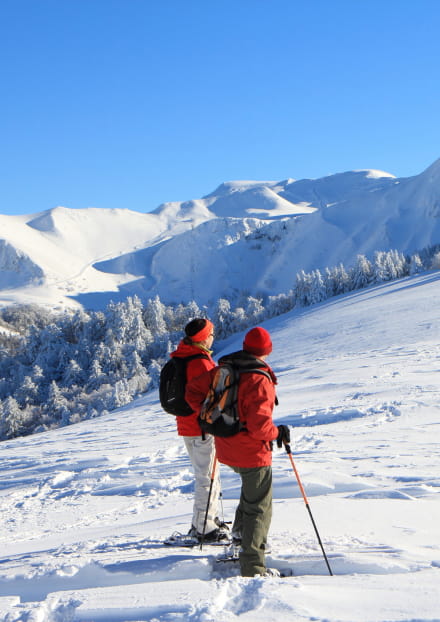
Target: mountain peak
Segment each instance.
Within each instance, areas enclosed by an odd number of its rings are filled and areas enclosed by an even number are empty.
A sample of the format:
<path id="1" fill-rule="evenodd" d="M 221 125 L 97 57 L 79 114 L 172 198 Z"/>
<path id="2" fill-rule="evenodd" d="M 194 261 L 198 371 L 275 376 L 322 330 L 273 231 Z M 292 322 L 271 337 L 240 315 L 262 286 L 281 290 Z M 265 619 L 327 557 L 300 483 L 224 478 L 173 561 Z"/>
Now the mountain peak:
<path id="1" fill-rule="evenodd" d="M 274 181 L 239 180 L 234 180 L 232 181 L 227 181 L 220 184 L 215 190 L 204 197 L 205 198 L 217 197 L 226 196 L 232 194 L 236 192 L 242 192 L 253 189 L 257 188 L 266 187 L 271 187 L 277 185 L 278 182 Z"/>
<path id="2" fill-rule="evenodd" d="M 439 158 L 420 174 L 419 177 L 424 177 L 432 183 L 432 182 L 437 180 L 440 181 L 440 158 Z"/>

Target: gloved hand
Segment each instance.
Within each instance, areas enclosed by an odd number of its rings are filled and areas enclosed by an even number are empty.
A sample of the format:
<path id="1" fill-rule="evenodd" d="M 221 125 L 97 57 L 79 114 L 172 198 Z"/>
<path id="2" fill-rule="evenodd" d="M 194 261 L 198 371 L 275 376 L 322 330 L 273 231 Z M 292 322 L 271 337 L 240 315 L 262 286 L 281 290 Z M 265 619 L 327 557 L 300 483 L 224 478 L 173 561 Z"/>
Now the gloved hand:
<path id="1" fill-rule="evenodd" d="M 283 444 L 289 444 L 290 442 L 290 431 L 288 426 L 284 425 L 279 425 L 277 426 L 278 430 L 278 436 L 276 440 L 278 448 L 281 448 Z"/>

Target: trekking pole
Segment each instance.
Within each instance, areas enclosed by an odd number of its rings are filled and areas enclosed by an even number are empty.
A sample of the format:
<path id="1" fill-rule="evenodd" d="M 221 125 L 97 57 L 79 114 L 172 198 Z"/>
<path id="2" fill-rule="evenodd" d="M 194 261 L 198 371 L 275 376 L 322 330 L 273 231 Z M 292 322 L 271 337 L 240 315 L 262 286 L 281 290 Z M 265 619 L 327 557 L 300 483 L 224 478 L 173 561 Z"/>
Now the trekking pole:
<path id="1" fill-rule="evenodd" d="M 205 534 L 208 515 L 212 490 L 215 478 L 216 469 L 218 460 L 217 461 L 217 456 L 215 453 L 214 457 L 213 466 L 211 471 L 210 484 L 207 503 L 202 534 L 200 545 L 200 550 L 202 550 L 204 541 Z"/>
<path id="2" fill-rule="evenodd" d="M 301 492 L 307 509 L 311 519 L 317 538 L 325 560 L 330 576 L 334 576 L 333 575 L 328 559 L 323 546 L 318 530 L 312 514 L 311 510 L 304 488 L 302 484 L 292 456 L 291 448 L 289 444 L 285 443 L 285 448 L 290 460 Z"/>

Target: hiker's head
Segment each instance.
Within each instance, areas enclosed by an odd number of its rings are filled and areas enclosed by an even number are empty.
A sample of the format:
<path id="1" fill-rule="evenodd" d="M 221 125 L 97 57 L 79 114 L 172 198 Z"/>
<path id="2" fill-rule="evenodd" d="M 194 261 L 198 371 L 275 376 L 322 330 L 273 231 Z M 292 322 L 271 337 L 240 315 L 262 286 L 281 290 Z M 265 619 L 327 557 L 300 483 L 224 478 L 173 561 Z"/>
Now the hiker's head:
<path id="1" fill-rule="evenodd" d="M 214 327 L 211 321 L 204 318 L 195 318 L 185 326 L 185 333 L 187 342 L 194 343 L 201 343 L 209 348 L 211 346 L 214 339 Z"/>
<path id="2" fill-rule="evenodd" d="M 243 346 L 243 350 L 254 355 L 259 357 L 269 355 L 272 351 L 272 343 L 270 335 L 267 330 L 261 327 L 256 327 L 247 332 L 244 339 Z"/>

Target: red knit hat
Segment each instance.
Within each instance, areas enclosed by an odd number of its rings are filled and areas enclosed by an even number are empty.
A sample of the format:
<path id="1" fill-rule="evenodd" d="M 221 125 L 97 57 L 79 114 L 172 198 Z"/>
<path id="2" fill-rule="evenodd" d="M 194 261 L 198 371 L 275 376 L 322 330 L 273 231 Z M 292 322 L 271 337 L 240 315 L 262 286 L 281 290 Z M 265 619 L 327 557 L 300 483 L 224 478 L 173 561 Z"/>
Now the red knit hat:
<path id="1" fill-rule="evenodd" d="M 272 343 L 270 335 L 267 330 L 261 327 L 255 327 L 249 331 L 245 336 L 243 344 L 243 350 L 257 356 L 261 356 L 269 354 L 272 352 Z"/>

